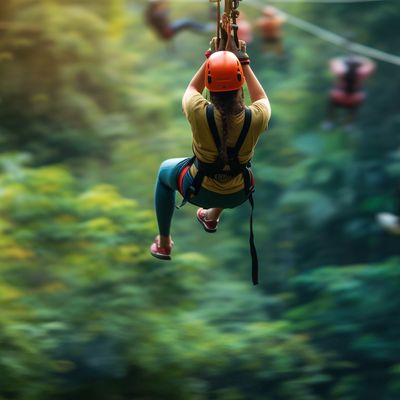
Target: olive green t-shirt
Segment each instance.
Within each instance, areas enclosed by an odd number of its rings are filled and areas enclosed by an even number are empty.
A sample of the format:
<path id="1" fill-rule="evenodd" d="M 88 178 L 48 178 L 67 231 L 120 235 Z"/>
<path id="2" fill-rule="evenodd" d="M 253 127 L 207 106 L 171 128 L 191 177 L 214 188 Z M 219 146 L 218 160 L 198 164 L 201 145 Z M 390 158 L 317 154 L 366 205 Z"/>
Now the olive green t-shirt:
<path id="1" fill-rule="evenodd" d="M 209 103 L 200 93 L 196 93 L 189 97 L 184 98 L 182 106 L 185 114 L 192 128 L 192 140 L 194 153 L 199 160 L 208 163 L 214 162 L 217 158 L 218 152 L 207 121 L 206 112 L 206 108 Z M 254 149 L 261 134 L 266 130 L 271 113 L 271 109 L 268 99 L 261 99 L 251 104 L 249 108 L 252 114 L 251 124 L 247 135 L 239 153 L 239 159 L 240 163 L 246 163 L 254 156 Z M 242 174 L 236 176 L 227 180 L 221 181 L 207 177 L 204 178 L 202 186 L 207 189 L 222 194 L 231 194 L 243 189 L 244 185 Z M 229 134 L 227 142 L 227 147 L 234 147 L 242 129 L 244 122 L 245 111 L 231 117 L 228 123 L 228 128 Z M 219 134 L 222 135 L 222 121 L 220 113 L 215 107 L 214 115 Z M 191 171 L 192 176 L 196 175 L 197 171 L 196 167 L 192 164 Z"/>

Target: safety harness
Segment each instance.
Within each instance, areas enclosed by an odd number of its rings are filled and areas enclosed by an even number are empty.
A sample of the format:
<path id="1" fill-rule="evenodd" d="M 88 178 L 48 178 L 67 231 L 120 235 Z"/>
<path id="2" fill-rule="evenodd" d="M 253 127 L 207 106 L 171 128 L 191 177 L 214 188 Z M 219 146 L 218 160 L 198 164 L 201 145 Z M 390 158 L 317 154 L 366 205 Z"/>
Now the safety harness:
<path id="1" fill-rule="evenodd" d="M 214 106 L 210 103 L 206 109 L 207 121 L 215 143 L 218 153 L 217 159 L 211 163 L 200 161 L 195 155 L 190 161 L 180 174 L 178 182 L 180 190 L 184 198 L 181 205 L 183 205 L 199 192 L 205 177 L 220 180 L 227 176 L 232 178 L 242 173 L 244 184 L 244 189 L 251 206 L 250 223 L 250 233 L 249 238 L 250 250 L 252 261 L 252 280 L 254 285 L 258 284 L 258 258 L 254 242 L 253 225 L 253 218 L 254 202 L 252 194 L 254 191 L 254 179 L 251 170 L 251 161 L 241 164 L 238 157 L 241 148 L 248 133 L 251 122 L 251 110 L 245 107 L 245 117 L 243 127 L 236 143 L 234 147 L 228 147 L 227 150 L 228 159 L 226 163 L 222 156 L 222 147 L 220 138 L 214 115 Z M 185 193 L 182 193 L 182 185 L 184 175 L 193 163 L 198 170 L 191 185 L 186 189 Z M 229 170 L 225 169 L 226 165 L 229 165 Z"/>

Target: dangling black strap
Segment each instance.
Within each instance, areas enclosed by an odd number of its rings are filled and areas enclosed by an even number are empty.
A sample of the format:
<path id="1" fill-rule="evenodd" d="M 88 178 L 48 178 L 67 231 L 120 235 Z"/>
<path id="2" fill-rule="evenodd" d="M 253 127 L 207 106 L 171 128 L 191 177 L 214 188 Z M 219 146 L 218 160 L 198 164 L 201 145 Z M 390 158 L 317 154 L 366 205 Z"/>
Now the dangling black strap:
<path id="1" fill-rule="evenodd" d="M 246 194 L 248 195 L 254 192 L 255 188 L 254 187 L 254 182 L 252 172 L 250 168 L 246 168 L 242 175 L 243 175 L 244 183 L 244 189 Z"/>
<path id="2" fill-rule="evenodd" d="M 258 258 L 254 241 L 253 224 L 253 219 L 254 201 L 251 193 L 249 196 L 249 201 L 251 206 L 250 223 L 250 233 L 249 238 L 250 250 L 252 261 L 252 279 L 253 285 L 257 285 L 258 283 Z"/>
<path id="3" fill-rule="evenodd" d="M 254 188 L 252 184 L 252 177 L 251 173 L 248 169 L 243 174 L 245 189 L 251 206 L 250 223 L 250 229 L 249 240 L 252 263 L 252 281 L 254 285 L 258 285 L 258 258 L 254 240 L 253 223 L 253 219 L 254 201 L 252 195 Z M 234 159 L 237 159 L 240 149 L 244 142 L 250 127 L 252 114 L 249 108 L 245 108 L 245 117 L 242 129 L 238 139 L 233 149 L 233 155 Z M 219 152 L 221 146 L 221 142 L 214 116 L 214 106 L 210 103 L 206 109 L 207 120 L 216 146 Z"/>

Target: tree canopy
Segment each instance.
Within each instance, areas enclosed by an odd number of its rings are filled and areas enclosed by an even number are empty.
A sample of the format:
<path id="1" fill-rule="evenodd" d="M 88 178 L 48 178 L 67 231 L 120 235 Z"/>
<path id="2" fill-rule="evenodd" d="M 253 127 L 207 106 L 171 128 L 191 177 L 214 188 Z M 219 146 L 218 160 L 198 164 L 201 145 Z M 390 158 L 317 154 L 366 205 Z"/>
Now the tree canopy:
<path id="1" fill-rule="evenodd" d="M 2 0 L 0 6 L 0 400 L 96 399 L 335 400 L 397 400 L 400 396 L 400 363 L 398 307 L 400 237 L 385 234 L 374 221 L 379 211 L 395 211 L 396 193 L 400 178 L 400 149 L 398 101 L 400 78 L 398 66 L 378 61 L 374 75 L 364 84 L 368 95 L 351 129 L 340 123 L 328 132 L 321 128 L 333 79 L 328 70 L 328 60 L 347 51 L 286 23 L 284 27 L 284 56 L 266 52 L 254 24 L 261 11 L 244 0 L 239 6 L 253 26 L 254 41 L 247 46 L 253 68 L 266 90 L 273 108 L 269 130 L 260 140 L 253 162 L 256 184 L 255 232 L 261 268 L 259 287 L 251 286 L 248 246 L 248 206 L 225 212 L 217 235 L 203 234 L 190 204 L 176 211 L 173 223 L 175 246 L 171 263 L 151 259 L 148 248 L 157 231 L 153 206 L 153 192 L 158 166 L 166 158 L 191 156 L 191 130 L 181 111 L 181 97 L 190 79 L 201 63 L 211 35 L 182 32 L 169 42 L 161 41 L 143 19 L 146 1 Z M 355 41 L 392 54 L 399 48 L 398 11 L 395 2 L 354 3 L 282 3 L 281 10 Z M 210 2 L 170 2 L 171 19 L 191 17 L 205 24 L 210 23 Z"/>

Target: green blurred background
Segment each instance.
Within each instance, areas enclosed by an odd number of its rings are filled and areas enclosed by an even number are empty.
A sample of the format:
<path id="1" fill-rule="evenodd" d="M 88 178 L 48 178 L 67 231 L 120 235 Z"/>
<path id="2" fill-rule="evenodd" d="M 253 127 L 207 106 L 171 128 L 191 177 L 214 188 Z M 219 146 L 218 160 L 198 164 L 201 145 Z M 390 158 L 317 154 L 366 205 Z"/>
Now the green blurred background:
<path id="1" fill-rule="evenodd" d="M 184 32 L 168 43 L 160 41 L 143 20 L 145 1 L 112 0 L 0 0 L 0 400 L 38 400 L 170 400 L 400 400 L 400 238 L 384 233 L 375 223 L 375 213 L 394 210 L 396 188 L 400 180 L 400 67 L 378 61 L 376 72 L 366 85 L 369 95 L 351 130 L 340 125 L 328 132 L 320 129 L 332 80 L 328 67 L 329 59 L 347 52 L 286 23 L 284 41 L 285 57 L 264 53 L 256 29 L 253 42 L 248 47 L 254 69 L 267 92 L 274 110 L 268 133 L 261 138 L 253 164 L 257 182 L 255 220 L 256 239 L 260 262 L 260 286 L 251 286 L 248 241 L 248 205 L 226 212 L 217 235 L 206 235 L 195 219 L 195 207 L 188 205 L 176 212 L 172 226 L 175 243 L 172 262 L 161 262 L 151 258 L 148 248 L 157 230 L 152 202 L 155 179 L 160 162 L 167 158 L 191 156 L 190 128 L 181 111 L 181 97 L 195 70 L 202 64 L 210 36 Z M 339 3 L 274 3 L 284 11 L 360 43 L 394 54 L 400 51 L 399 5 L 398 0 L 347 4 Z M 210 2 L 171 2 L 171 18 L 191 17 L 205 23 L 210 23 Z M 240 7 L 252 24 L 260 15 L 259 10 L 242 1 Z"/>

